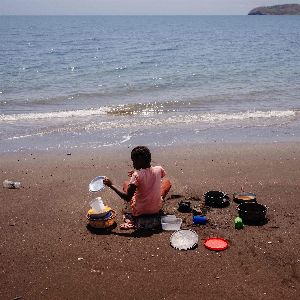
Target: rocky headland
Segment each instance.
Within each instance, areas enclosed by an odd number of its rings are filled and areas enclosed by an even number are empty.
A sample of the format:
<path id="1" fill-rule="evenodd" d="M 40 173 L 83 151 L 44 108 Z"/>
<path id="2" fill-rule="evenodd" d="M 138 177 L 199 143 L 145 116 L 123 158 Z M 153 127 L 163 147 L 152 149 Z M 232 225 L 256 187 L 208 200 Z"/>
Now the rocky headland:
<path id="1" fill-rule="evenodd" d="M 249 15 L 300 15 L 300 5 L 298 4 L 286 4 L 282 5 L 279 5 L 262 7 L 258 7 L 251 10 L 248 14 Z"/>

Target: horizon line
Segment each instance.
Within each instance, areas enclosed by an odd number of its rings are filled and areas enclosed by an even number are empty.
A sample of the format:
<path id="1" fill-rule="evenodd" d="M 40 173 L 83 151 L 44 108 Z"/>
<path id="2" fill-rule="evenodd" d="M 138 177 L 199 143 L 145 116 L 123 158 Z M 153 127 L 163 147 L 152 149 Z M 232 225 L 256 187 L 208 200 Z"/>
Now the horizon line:
<path id="1" fill-rule="evenodd" d="M 246 16 L 249 14 L 0 14 L 0 16 L 167 16 L 165 17 L 172 16 Z"/>

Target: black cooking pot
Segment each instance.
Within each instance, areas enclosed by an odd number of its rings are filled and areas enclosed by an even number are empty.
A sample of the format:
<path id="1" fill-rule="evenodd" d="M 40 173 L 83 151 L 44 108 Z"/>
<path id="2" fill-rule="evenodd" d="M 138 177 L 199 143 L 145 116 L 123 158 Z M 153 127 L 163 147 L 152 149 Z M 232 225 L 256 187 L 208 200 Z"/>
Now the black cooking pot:
<path id="1" fill-rule="evenodd" d="M 229 205 L 230 203 L 229 198 L 227 194 L 221 191 L 209 191 L 204 194 L 205 204 L 205 205 L 213 207 L 225 207 Z"/>
<path id="2" fill-rule="evenodd" d="M 261 223 L 265 222 L 266 218 L 267 208 L 265 205 L 257 203 L 256 202 L 252 203 L 251 202 L 249 203 L 242 203 L 238 205 L 238 212 L 244 223 Z"/>
<path id="3" fill-rule="evenodd" d="M 178 211 L 185 213 L 191 212 L 192 211 L 191 204 L 189 201 L 181 201 L 177 204 L 179 205 L 178 207 Z"/>

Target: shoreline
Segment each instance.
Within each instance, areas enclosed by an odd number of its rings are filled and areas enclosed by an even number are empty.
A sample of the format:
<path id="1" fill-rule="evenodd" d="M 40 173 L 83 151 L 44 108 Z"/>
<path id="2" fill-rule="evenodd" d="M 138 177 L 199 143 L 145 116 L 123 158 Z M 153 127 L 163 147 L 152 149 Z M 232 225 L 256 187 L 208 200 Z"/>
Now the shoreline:
<path id="1" fill-rule="evenodd" d="M 171 299 L 199 299 L 199 295 L 209 299 L 275 299 L 279 297 L 297 299 L 299 295 L 300 262 L 297 250 L 299 246 L 299 197 L 300 185 L 297 180 L 300 176 L 300 143 L 268 143 L 264 144 L 202 144 L 187 146 L 151 147 L 153 165 L 159 164 L 164 167 L 173 184 L 170 194 L 179 194 L 186 197 L 195 196 L 201 197 L 206 191 L 215 189 L 227 192 L 231 200 L 233 192 L 239 192 L 241 188 L 257 195 L 257 201 L 268 206 L 268 223 L 262 226 L 247 226 L 239 231 L 234 229 L 233 220 L 236 215 L 236 204 L 232 201 L 228 208 L 210 210 L 207 215 L 209 222 L 205 226 L 191 227 L 190 216 L 177 214 L 177 200 L 168 200 L 167 207 L 184 219 L 183 228 L 193 229 L 199 235 L 199 244 L 195 250 L 179 251 L 172 248 L 169 243 L 171 232 L 135 236 L 132 231 L 121 231 L 118 226 L 110 232 L 92 232 L 87 229 L 86 213 L 91 199 L 97 196 L 88 192 L 88 184 L 96 175 L 107 175 L 120 187 L 131 167 L 129 147 L 89 151 L 50 151 L 0 154 L 1 166 L 1 180 L 10 179 L 21 181 L 22 188 L 18 190 L 0 189 L 2 205 L 0 223 L 3 238 L 0 244 L 0 255 L 1 259 L 0 296 L 4 299 L 11 299 L 20 296 L 26 299 L 37 299 L 43 297 L 50 299 L 91 299 L 97 297 L 112 299 L 120 298 Z M 220 236 L 229 240 L 230 248 L 222 252 L 212 252 L 202 246 L 204 239 L 211 236 Z M 107 187 L 101 195 L 105 203 L 117 211 L 117 225 L 121 223 L 123 202 Z"/>
<path id="2" fill-rule="evenodd" d="M 245 122 L 244 124 L 214 124 L 187 124 L 180 126 L 168 126 L 121 128 L 115 128 L 83 132 L 76 131 L 64 132 L 59 132 L 48 135 L 42 135 L 36 134 L 32 135 L 2 139 L 0 149 L 0 154 L 7 153 L 40 152 L 65 151 L 69 152 L 76 151 L 114 151 L 115 148 L 120 149 L 132 148 L 136 145 L 145 145 L 156 148 L 180 147 L 182 145 L 193 147 L 199 145 L 216 144 L 220 145 L 225 144 L 257 144 L 280 143 L 295 143 L 300 142 L 300 120 L 296 119 L 291 122 L 269 125 L 262 123 L 253 124 Z"/>

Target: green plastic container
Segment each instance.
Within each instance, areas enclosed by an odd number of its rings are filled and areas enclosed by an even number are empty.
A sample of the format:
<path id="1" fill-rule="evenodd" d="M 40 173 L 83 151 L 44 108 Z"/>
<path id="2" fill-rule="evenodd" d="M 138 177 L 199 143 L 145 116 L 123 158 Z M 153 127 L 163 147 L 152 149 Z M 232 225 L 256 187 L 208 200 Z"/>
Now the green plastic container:
<path id="1" fill-rule="evenodd" d="M 243 221 L 240 217 L 236 217 L 234 221 L 235 227 L 235 228 L 239 230 L 239 229 L 243 229 L 244 225 Z"/>

